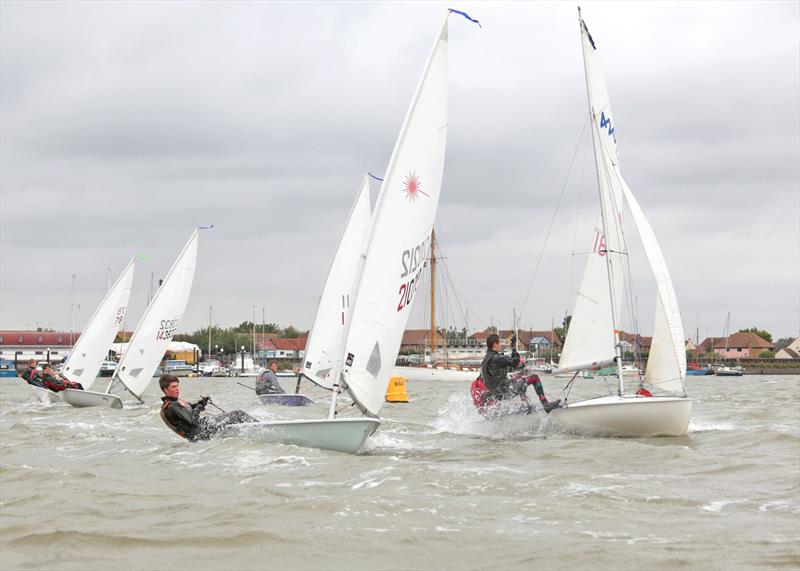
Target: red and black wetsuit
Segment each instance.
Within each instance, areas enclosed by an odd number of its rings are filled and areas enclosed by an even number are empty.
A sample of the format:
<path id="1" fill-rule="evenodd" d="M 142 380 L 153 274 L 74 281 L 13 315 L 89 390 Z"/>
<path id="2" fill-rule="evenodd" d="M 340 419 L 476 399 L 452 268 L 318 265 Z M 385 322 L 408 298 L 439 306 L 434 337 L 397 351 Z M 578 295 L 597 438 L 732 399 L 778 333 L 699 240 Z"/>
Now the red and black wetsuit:
<path id="1" fill-rule="evenodd" d="M 508 370 L 519 367 L 521 360 L 519 355 L 514 348 L 510 357 L 488 349 L 481 366 L 481 377 L 473 383 L 471 390 L 473 402 L 483 413 L 486 407 L 494 407 L 500 400 L 519 396 L 527 406 L 528 401 L 525 393 L 528 385 L 532 385 L 545 411 L 549 413 L 552 409 L 559 406 L 560 399 L 551 404 L 546 397 L 540 378 L 535 374 L 525 377 L 521 375 L 508 379 Z M 528 413 L 531 408 L 528 404 Z"/>
<path id="2" fill-rule="evenodd" d="M 41 373 L 40 373 L 34 368 L 27 367 L 20 376 L 29 383 L 28 384 L 41 388 L 46 388 L 42 379 Z"/>
<path id="3" fill-rule="evenodd" d="M 60 379 L 55 376 L 48 374 L 44 374 L 43 379 L 43 383 L 46 388 L 54 392 L 59 392 L 71 387 L 68 383 Z"/>

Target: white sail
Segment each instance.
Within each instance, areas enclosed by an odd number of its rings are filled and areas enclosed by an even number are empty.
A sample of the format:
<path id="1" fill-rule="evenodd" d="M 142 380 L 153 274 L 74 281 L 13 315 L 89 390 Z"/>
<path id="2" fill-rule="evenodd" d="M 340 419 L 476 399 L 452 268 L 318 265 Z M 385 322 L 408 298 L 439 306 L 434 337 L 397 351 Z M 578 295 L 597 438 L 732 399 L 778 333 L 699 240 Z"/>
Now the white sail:
<path id="1" fill-rule="evenodd" d="M 198 229 L 195 229 L 190 238 L 170 270 L 135 329 L 124 355 L 117 367 L 115 375 L 130 391 L 139 398 L 149 383 L 177 328 L 187 305 L 194 277 L 197 257 L 198 241 Z"/>
<path id="2" fill-rule="evenodd" d="M 670 275 L 660 247 L 650 224 L 629 188 L 623 183 L 623 192 L 630 209 L 631 215 L 638 232 L 656 284 L 657 298 L 653 338 L 649 354 L 645 377 L 647 383 L 668 391 L 685 393 L 684 382 L 686 375 L 686 359 L 684 331 L 676 296 Z"/>
<path id="3" fill-rule="evenodd" d="M 350 394 L 363 411 L 376 416 L 380 412 L 410 311 L 410 306 L 420 280 L 438 204 L 444 165 L 447 128 L 447 18 L 446 14 L 394 148 L 375 209 L 361 276 L 355 290 L 355 298 L 344 346 L 344 371 L 342 375 Z"/>
<path id="4" fill-rule="evenodd" d="M 353 288 L 359 277 L 360 258 L 365 248 L 371 222 L 369 176 L 365 175 L 358 195 L 349 216 L 330 269 L 321 295 L 315 319 L 308 342 L 303 369 L 303 375 L 324 388 L 331 389 L 335 379 L 341 369 L 341 354 L 343 338 L 349 318 L 353 292 Z"/>
<path id="5" fill-rule="evenodd" d="M 85 327 L 64 365 L 61 374 L 71 381 L 80 383 L 87 390 L 91 387 L 97 376 L 102 362 L 106 357 L 123 322 L 130 295 L 135 265 L 135 256 L 119 276 L 113 286 L 107 293 Z"/>
<path id="6" fill-rule="evenodd" d="M 620 306 L 624 287 L 624 241 L 622 230 L 623 205 L 613 121 L 608 94 L 588 30 L 581 21 L 582 40 L 586 79 L 592 125 L 592 134 L 601 207 L 593 228 L 591 244 L 559 365 L 559 370 L 587 368 L 594 364 L 605 364 L 616 356 L 616 340 L 615 331 L 618 327 Z"/>

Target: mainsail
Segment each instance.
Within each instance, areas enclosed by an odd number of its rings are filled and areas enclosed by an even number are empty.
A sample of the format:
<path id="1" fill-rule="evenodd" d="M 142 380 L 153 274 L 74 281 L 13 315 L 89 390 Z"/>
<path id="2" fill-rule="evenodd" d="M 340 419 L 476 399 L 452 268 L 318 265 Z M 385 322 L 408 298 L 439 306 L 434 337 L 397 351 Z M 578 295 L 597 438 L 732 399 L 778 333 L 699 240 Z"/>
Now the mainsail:
<path id="1" fill-rule="evenodd" d="M 581 20 L 582 41 L 586 79 L 592 126 L 592 135 L 601 207 L 593 229 L 592 241 L 558 370 L 578 370 L 611 362 L 616 355 L 618 312 L 622 298 L 624 282 L 624 242 L 621 225 L 622 221 L 623 205 L 613 119 L 608 95 L 599 62 L 594 53 L 594 44 L 585 25 Z"/>
<path id="2" fill-rule="evenodd" d="M 97 377 L 102 361 L 106 358 L 110 348 L 123 322 L 130 295 L 135 265 L 135 256 L 130 261 L 103 299 L 90 319 L 62 368 L 62 375 L 71 381 L 80 383 L 87 391 Z"/>
<path id="3" fill-rule="evenodd" d="M 333 388 L 334 380 L 339 373 L 342 365 L 341 352 L 346 325 L 349 321 L 351 303 L 353 299 L 353 289 L 360 276 L 361 258 L 366 246 L 366 240 L 371 225 L 370 192 L 369 176 L 365 175 L 358 195 L 350 213 L 322 292 L 305 354 L 302 375 L 328 390 Z"/>
<path id="4" fill-rule="evenodd" d="M 350 395 L 365 413 L 377 416 L 383 404 L 387 387 L 410 311 L 410 306 L 420 281 L 438 204 L 443 174 L 447 128 L 447 17 L 446 13 L 394 148 L 375 209 L 360 279 L 354 290 L 355 298 L 344 344 L 342 377 Z"/>
<path id="5" fill-rule="evenodd" d="M 195 229 L 190 238 L 170 270 L 136 327 L 124 354 L 116 369 L 115 378 L 121 381 L 129 391 L 139 398 L 149 383 L 175 332 L 187 305 L 194 277 L 197 257 L 199 229 Z"/>

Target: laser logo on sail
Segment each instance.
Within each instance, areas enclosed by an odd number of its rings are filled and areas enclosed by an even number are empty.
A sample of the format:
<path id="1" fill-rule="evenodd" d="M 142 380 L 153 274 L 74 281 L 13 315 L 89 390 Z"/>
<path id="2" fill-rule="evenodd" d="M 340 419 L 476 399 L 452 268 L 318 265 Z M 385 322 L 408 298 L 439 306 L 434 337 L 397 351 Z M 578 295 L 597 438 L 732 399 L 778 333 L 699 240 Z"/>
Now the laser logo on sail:
<path id="1" fill-rule="evenodd" d="M 420 178 L 415 172 L 409 172 L 403 179 L 403 192 L 410 202 L 416 201 L 420 194 L 429 197 L 429 195 L 422 190 L 422 186 Z"/>

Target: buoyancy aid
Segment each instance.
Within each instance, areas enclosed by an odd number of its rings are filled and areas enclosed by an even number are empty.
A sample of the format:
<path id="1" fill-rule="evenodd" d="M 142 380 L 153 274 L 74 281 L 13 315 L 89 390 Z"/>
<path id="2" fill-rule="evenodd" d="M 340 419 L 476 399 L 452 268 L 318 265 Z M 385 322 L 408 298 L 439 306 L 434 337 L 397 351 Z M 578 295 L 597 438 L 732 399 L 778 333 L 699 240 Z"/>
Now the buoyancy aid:
<path id="1" fill-rule="evenodd" d="M 160 416 L 164 423 L 174 432 L 181 437 L 188 439 L 188 432 L 181 427 L 168 416 L 167 412 L 169 408 L 173 403 L 178 403 L 177 399 L 167 399 L 165 396 L 160 411 Z"/>
<path id="2" fill-rule="evenodd" d="M 496 407 L 498 403 L 497 399 L 493 398 L 490 392 L 485 385 L 483 379 L 479 376 L 471 385 L 470 390 L 472 399 L 475 406 L 481 414 L 485 416 L 488 410 Z"/>
<path id="3" fill-rule="evenodd" d="M 62 380 L 52 375 L 46 374 L 43 378 L 43 385 L 48 389 L 54 392 L 59 392 L 71 387 Z"/>

